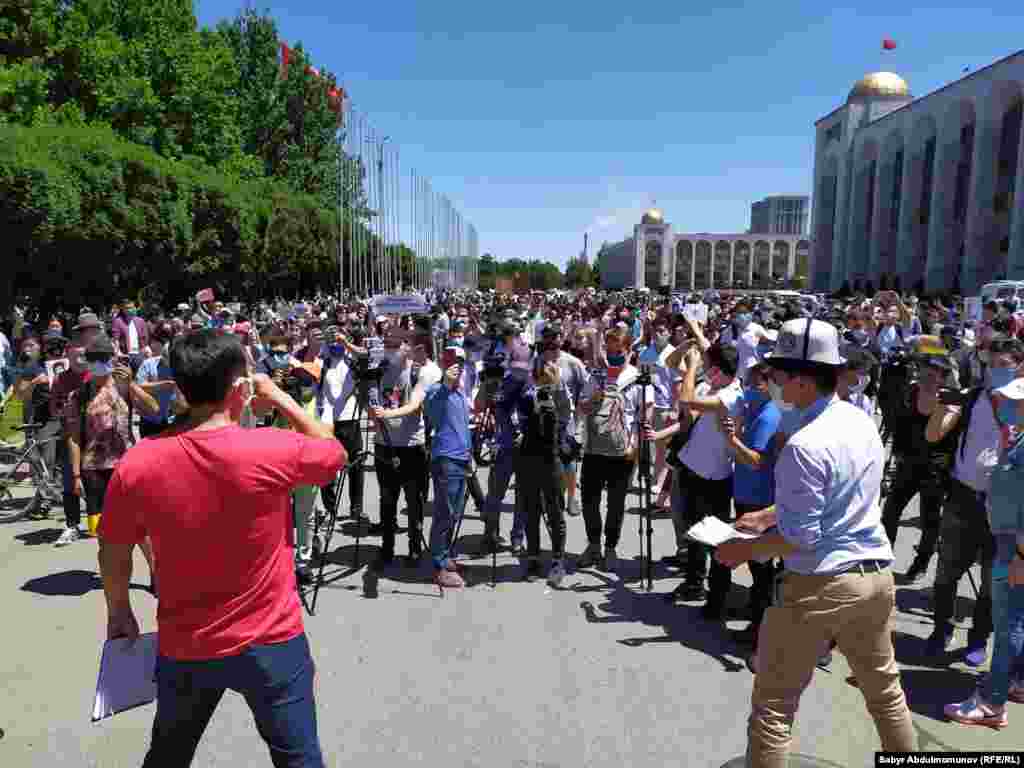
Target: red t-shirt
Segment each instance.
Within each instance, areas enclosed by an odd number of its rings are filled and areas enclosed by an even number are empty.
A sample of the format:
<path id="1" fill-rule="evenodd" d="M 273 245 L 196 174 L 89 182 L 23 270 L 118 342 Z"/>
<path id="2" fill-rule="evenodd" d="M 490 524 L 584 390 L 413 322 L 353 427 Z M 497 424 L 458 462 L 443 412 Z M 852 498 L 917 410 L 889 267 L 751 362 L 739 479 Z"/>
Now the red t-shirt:
<path id="1" fill-rule="evenodd" d="M 287 642 L 304 631 L 294 572 L 293 525 L 289 494 L 297 486 L 327 484 L 342 466 L 344 453 L 338 441 L 308 438 L 291 431 L 269 428 L 253 430 L 227 427 L 208 431 L 174 431 L 140 442 L 119 462 L 108 487 L 98 536 L 110 542 L 131 545 L 150 535 L 155 553 L 160 593 L 157 616 L 160 655 L 179 660 L 198 660 L 236 655 L 251 645 Z"/>

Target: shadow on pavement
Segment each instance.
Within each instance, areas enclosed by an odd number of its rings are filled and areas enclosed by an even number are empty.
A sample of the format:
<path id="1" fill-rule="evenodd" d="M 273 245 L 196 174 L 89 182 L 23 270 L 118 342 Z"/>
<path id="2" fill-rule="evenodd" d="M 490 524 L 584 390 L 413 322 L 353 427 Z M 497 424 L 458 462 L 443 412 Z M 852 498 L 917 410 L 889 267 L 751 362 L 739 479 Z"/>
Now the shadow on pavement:
<path id="1" fill-rule="evenodd" d="M 15 536 L 15 540 L 20 541 L 27 546 L 52 545 L 59 539 L 63 531 L 63 527 L 59 528 L 48 528 L 35 530 Z"/>
<path id="2" fill-rule="evenodd" d="M 666 601 L 663 594 L 640 592 L 628 589 L 625 583 L 593 571 L 594 576 L 606 582 L 608 588 L 605 593 L 607 600 L 596 607 L 588 601 L 580 603 L 586 619 L 590 624 L 637 623 L 662 628 L 664 635 L 627 638 L 619 641 L 623 646 L 636 647 L 652 643 L 679 643 L 719 661 L 725 671 L 736 672 L 747 669 L 745 663 L 739 659 L 746 656 L 747 650 L 739 647 L 729 638 L 724 624 L 702 620 L 698 607 L 680 606 Z"/>
<path id="3" fill-rule="evenodd" d="M 21 590 L 45 596 L 66 596 L 79 597 L 93 591 L 102 589 L 102 581 L 96 572 L 80 570 L 69 570 L 29 580 L 22 585 Z M 148 591 L 148 587 L 140 584 L 131 583 L 130 589 Z"/>
<path id="4" fill-rule="evenodd" d="M 943 711 L 944 705 L 966 699 L 974 690 L 978 681 L 978 675 L 958 669 L 944 668 L 938 669 L 903 669 L 901 674 L 902 684 L 910 710 L 916 714 L 939 721 L 946 721 Z"/>

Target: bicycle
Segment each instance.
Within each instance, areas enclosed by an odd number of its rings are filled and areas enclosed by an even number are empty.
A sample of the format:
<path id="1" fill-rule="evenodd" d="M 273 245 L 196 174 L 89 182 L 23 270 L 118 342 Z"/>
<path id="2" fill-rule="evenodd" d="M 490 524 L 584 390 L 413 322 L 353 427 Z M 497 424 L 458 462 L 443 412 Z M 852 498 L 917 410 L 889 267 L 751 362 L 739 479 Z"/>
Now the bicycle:
<path id="1" fill-rule="evenodd" d="M 41 424 L 28 424 L 13 428 L 25 434 L 25 441 L 21 446 L 0 440 L 0 523 L 16 521 L 32 514 L 50 504 L 61 505 L 63 497 L 63 474 L 61 468 L 49 469 L 43 454 L 43 446 L 59 440 L 59 436 L 42 440 L 37 440 L 36 433 L 45 425 Z M 34 487 L 35 493 L 27 504 L 23 503 L 25 496 L 24 491 Z"/>

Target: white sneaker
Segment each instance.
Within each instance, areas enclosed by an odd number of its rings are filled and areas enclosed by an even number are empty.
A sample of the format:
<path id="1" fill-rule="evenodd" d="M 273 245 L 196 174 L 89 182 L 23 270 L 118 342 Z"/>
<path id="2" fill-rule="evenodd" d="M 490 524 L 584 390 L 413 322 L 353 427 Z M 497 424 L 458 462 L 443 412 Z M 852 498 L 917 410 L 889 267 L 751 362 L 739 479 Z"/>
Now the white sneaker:
<path id="1" fill-rule="evenodd" d="M 581 506 L 578 497 L 574 496 L 568 499 L 567 510 L 568 514 L 573 517 L 577 517 L 581 515 Z"/>
<path id="2" fill-rule="evenodd" d="M 65 529 L 55 544 L 56 547 L 61 547 L 69 545 L 81 538 L 81 533 L 77 527 L 66 527 Z"/>
<path id="3" fill-rule="evenodd" d="M 1008 724 L 1006 706 L 997 707 L 984 701 L 980 694 L 976 692 L 964 701 L 946 705 L 944 709 L 945 715 L 950 719 L 964 724 L 985 726 L 995 729 L 1005 728 Z"/>

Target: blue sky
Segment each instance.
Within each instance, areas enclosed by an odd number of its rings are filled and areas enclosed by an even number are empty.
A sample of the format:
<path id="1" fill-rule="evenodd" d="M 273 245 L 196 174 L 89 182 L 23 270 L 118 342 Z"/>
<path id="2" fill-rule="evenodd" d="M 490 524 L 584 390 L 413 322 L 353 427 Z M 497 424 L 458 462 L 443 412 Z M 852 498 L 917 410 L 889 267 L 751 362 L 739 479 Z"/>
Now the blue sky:
<path id="1" fill-rule="evenodd" d="M 887 68 L 904 76 L 916 97 L 1023 47 L 1020 33 L 1024 3 L 990 0 L 986 13 L 967 3 L 859 2 L 856 8 L 832 8 L 824 2 L 718 2 L 712 7 L 660 0 L 637 3 L 519 0 L 508 5 L 466 0 L 363 2 L 294 1 L 256 3 L 274 16 L 284 39 L 303 43 L 316 64 L 332 70 L 379 133 L 390 135 L 400 148 L 402 163 L 429 177 L 478 230 L 481 250 L 501 258 L 545 259 L 562 265 L 581 250 L 584 231 L 591 231 L 592 256 L 600 242 L 624 238 L 654 197 L 676 231 L 737 232 L 749 226 L 749 202 L 769 194 L 810 193 L 813 159 L 813 122 L 842 103 L 851 85 L 866 72 Z M 237 13 L 242 0 L 196 0 L 200 22 L 208 25 Z M 883 55 L 881 38 L 894 37 L 899 48 Z"/>

